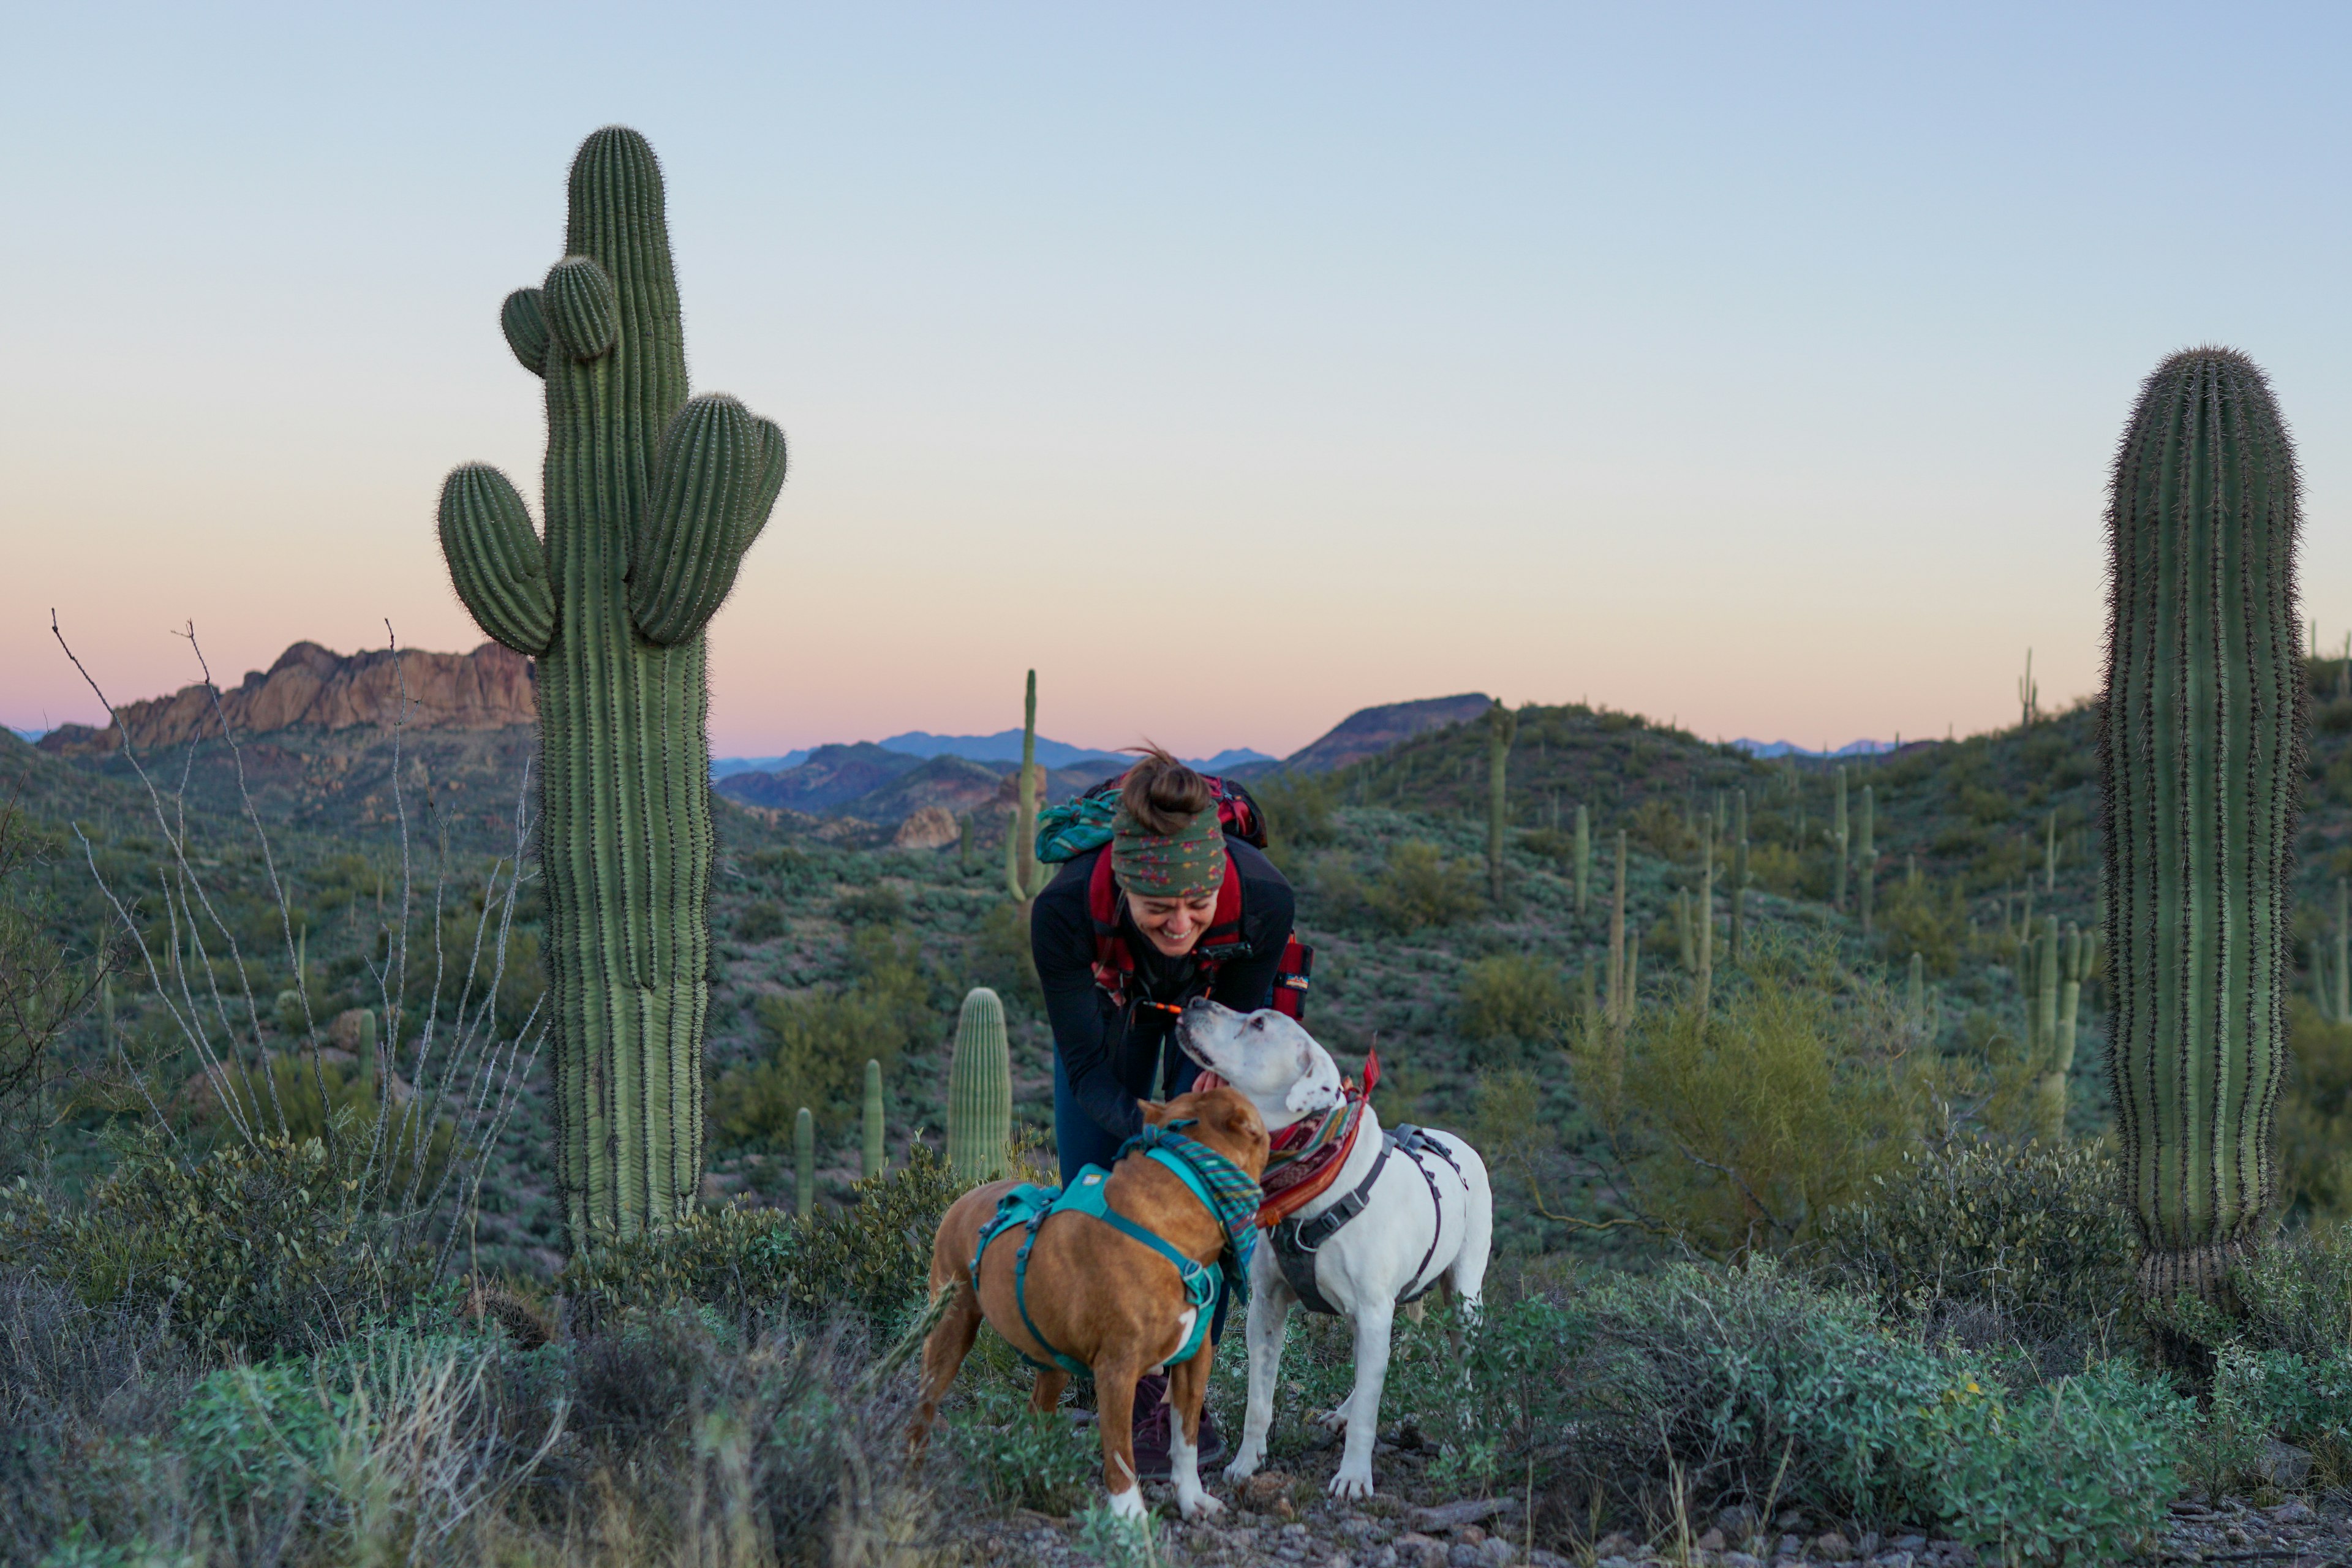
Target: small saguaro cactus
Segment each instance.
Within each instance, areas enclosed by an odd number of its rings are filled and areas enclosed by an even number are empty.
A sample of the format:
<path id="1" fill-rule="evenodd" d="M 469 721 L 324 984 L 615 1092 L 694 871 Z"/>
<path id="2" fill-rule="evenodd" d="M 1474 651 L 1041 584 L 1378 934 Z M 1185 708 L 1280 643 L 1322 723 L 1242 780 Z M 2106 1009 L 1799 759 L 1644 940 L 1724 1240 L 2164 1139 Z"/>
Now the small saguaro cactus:
<path id="1" fill-rule="evenodd" d="M 1014 900 L 1025 907 L 1042 891 L 1047 878 L 1035 855 L 1035 837 L 1039 804 L 1038 772 L 1035 762 L 1036 671 L 1029 670 L 1025 681 L 1023 750 L 1017 785 L 1017 808 L 1008 830 L 1006 844 L 1006 875 L 1008 890 Z"/>
<path id="2" fill-rule="evenodd" d="M 2044 855 L 2045 891 L 2055 894 L 2059 853 L 2059 843 L 2057 830 L 2057 815 L 2054 810 L 2046 816 Z"/>
<path id="3" fill-rule="evenodd" d="M 1745 916 L 1746 895 L 1749 879 L 1748 804 L 1747 791 L 1743 788 L 1737 793 L 1734 825 L 1735 834 L 1731 876 L 1731 919 L 1730 931 L 1731 954 L 1735 963 L 1744 959 Z"/>
<path id="4" fill-rule="evenodd" d="M 883 1174 L 887 1167 L 887 1145 L 882 1070 L 878 1060 L 870 1058 L 865 1064 L 861 1117 L 861 1179 L 870 1181 Z"/>
<path id="5" fill-rule="evenodd" d="M 2091 950 L 2090 934 L 2069 921 L 2059 942 L 2059 992 L 2055 1019 L 2055 1034 L 2050 1058 L 2056 1104 L 2053 1139 L 2063 1136 L 2067 1082 L 2075 1052 L 2083 984 L 2088 976 Z"/>
<path id="6" fill-rule="evenodd" d="M 1587 912 L 1589 871 L 1591 846 L 1589 813 L 1586 804 L 1579 803 L 1574 816 L 1574 887 L 1576 913 L 1580 917 Z"/>
<path id="7" fill-rule="evenodd" d="M 709 805 L 705 626 L 732 589 L 741 559 L 763 528 L 786 473 L 783 433 L 726 395 L 690 398 L 658 163 L 642 135 L 612 126 L 588 136 L 572 163 L 564 252 L 540 287 L 515 290 L 500 312 L 506 341 L 524 367 L 545 384 L 547 437 L 541 538 L 514 485 L 496 468 L 469 462 L 448 475 L 439 501 L 439 540 L 457 593 L 486 633 L 534 662 L 541 758 L 540 864 L 547 901 L 556 1177 L 574 1250 L 640 1234 L 693 1209 L 705 1147 L 702 1059 L 711 969 L 709 898 L 715 846 Z"/>
<path id="8" fill-rule="evenodd" d="M 813 1115 L 809 1108 L 803 1107 L 796 1111 L 793 1138 L 795 1179 L 795 1211 L 800 1220 L 808 1220 L 814 1214 L 815 1187 L 814 1137 Z"/>
<path id="9" fill-rule="evenodd" d="M 1875 852 L 1874 838 L 1874 785 L 1864 784 L 1862 793 L 1861 826 L 1855 863 L 1860 880 L 1858 902 L 1862 934 L 1866 938 L 1871 934 L 1874 911 Z"/>
<path id="10" fill-rule="evenodd" d="M 2107 821 L 2105 878 L 2112 1075 L 2127 1188 L 2140 1234 L 2139 1286 L 2152 1298 L 2189 1293 L 2226 1308 L 2231 1268 L 2262 1244 L 2276 1188 L 2273 1110 L 2287 1053 L 2283 1001 L 2290 960 L 2290 876 L 2308 731 L 2307 692 L 2296 658 L 2295 552 L 2301 521 L 2298 474 L 2286 426 L 2263 372 L 2242 353 L 2209 346 L 2170 355 L 2146 380 L 2115 458 L 2108 516 L 2109 615 L 2100 760 Z"/>
<path id="11" fill-rule="evenodd" d="M 2063 1138 L 2067 1072 L 2071 1066 L 2071 1041 L 2060 1041 L 2061 946 L 2059 922 L 2054 916 L 2042 919 L 2039 942 L 2028 937 L 2033 952 L 2032 973 L 2034 990 L 2028 1002 L 2033 1016 L 2032 1037 L 2037 1046 L 2037 1064 L 2035 1131 L 2045 1142 L 2055 1142 Z"/>
<path id="12" fill-rule="evenodd" d="M 1504 839 L 1508 813 L 1507 794 L 1508 760 L 1517 730 L 1517 715 L 1499 700 L 1487 711 L 1488 743 L 1487 856 L 1490 900 L 1500 905 L 1504 890 Z"/>
<path id="13" fill-rule="evenodd" d="M 1696 976 L 1697 968 L 1689 894 L 1686 890 L 1676 890 L 1673 908 L 1674 925 L 1679 963 L 1685 973 Z"/>
<path id="14" fill-rule="evenodd" d="M 2038 684 L 2034 681 L 2032 671 L 2032 650 L 2030 647 L 2026 653 L 2025 669 L 2018 683 L 2018 692 L 2021 708 L 2021 728 L 2029 728 L 2034 721 L 2038 714 Z"/>
<path id="15" fill-rule="evenodd" d="M 950 1167 L 960 1179 L 975 1184 L 1002 1173 L 1009 1161 L 1011 1100 L 1007 1038 L 1001 1000 L 993 990 L 978 986 L 968 993 L 960 1010 L 950 1067 L 948 1103 L 948 1152 Z"/>

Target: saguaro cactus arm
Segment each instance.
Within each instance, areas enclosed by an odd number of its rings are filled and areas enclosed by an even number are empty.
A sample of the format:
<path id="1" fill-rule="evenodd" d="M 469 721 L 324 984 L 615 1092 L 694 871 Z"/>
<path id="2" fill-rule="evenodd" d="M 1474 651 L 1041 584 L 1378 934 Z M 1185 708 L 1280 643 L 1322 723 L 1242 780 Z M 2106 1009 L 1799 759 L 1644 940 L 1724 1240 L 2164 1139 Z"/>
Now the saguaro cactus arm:
<path id="1" fill-rule="evenodd" d="M 638 534 L 628 577 L 632 618 L 649 641 L 672 646 L 701 630 L 731 590 L 742 555 L 763 528 L 785 477 L 787 447 L 782 431 L 773 423 L 751 415 L 732 396 L 712 395 L 693 398 L 673 419 L 665 437 L 648 523 Z"/>
<path id="2" fill-rule="evenodd" d="M 467 464 L 451 472 L 445 483 L 439 507 L 439 536 L 454 587 L 482 629 L 500 644 L 529 657 L 543 655 L 551 643 L 556 606 L 547 578 L 545 555 L 520 496 L 500 470 L 484 464 Z"/>

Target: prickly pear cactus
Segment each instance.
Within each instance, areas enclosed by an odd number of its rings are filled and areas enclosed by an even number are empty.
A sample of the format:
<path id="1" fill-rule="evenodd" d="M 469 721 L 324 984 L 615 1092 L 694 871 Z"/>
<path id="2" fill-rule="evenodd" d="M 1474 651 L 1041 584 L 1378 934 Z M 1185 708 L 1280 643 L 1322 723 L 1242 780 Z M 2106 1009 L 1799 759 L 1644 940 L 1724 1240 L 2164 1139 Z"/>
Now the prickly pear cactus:
<path id="1" fill-rule="evenodd" d="M 2292 862 L 2308 731 L 2294 560 L 2301 520 L 2297 470 L 2285 424 L 2262 371 L 2239 353 L 2205 347 L 2169 356 L 2146 380 L 2115 459 L 2107 526 L 2111 551 L 2107 671 L 2100 737 L 2105 805 L 2112 1076 L 2128 1189 L 2141 1235 L 2140 1286 L 2153 1297 L 2189 1292 L 2226 1306 L 2230 1265 L 2261 1243 L 2276 1188 L 2273 1115 L 2285 1058 Z"/>
<path id="2" fill-rule="evenodd" d="M 439 536 L 456 589 L 484 631 L 535 661 L 541 737 L 541 858 L 548 905 L 557 1173 L 574 1249 L 655 1227 L 691 1208 L 698 1186 L 704 1141 L 701 1059 L 709 963 L 709 894 L 713 843 L 708 785 L 704 627 L 732 587 L 740 560 L 765 523 L 785 474 L 785 441 L 779 428 L 721 395 L 688 398 L 681 321 L 666 226 L 662 177 L 649 144 L 634 131 L 610 126 L 585 140 L 571 168 L 565 250 L 542 284 L 509 294 L 501 311 L 506 340 L 525 368 L 544 379 L 548 426 L 542 541 L 514 486 L 495 468 L 469 463 L 450 473 L 440 500 Z"/>
<path id="3" fill-rule="evenodd" d="M 951 1060 L 948 1101 L 948 1156 L 951 1169 L 962 1181 L 976 1184 L 1001 1174 L 1009 1162 L 1010 1125 L 1009 1054 L 1002 1003 L 993 990 L 982 986 L 968 992 L 960 1011 Z"/>

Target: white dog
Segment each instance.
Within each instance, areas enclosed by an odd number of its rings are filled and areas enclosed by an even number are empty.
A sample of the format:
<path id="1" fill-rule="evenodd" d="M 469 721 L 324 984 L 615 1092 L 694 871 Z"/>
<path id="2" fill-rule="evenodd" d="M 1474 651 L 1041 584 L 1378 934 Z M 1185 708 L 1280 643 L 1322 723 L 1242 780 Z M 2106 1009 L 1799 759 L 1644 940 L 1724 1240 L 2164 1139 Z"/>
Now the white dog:
<path id="1" fill-rule="evenodd" d="M 1476 1312 L 1492 1240 L 1492 1195 L 1486 1170 L 1476 1152 L 1458 1136 L 1408 1128 L 1385 1136 L 1370 1104 L 1340 1172 L 1319 1194 L 1266 1234 L 1254 1251 L 1247 1323 L 1248 1398 L 1241 1445 L 1224 1477 L 1234 1482 L 1255 1473 L 1264 1457 L 1288 1311 L 1295 1303 L 1343 1315 L 1353 1327 L 1355 1379 L 1350 1397 L 1321 1421 L 1346 1433 L 1342 1462 L 1328 1489 L 1337 1497 L 1370 1497 L 1374 1491 L 1371 1464 L 1395 1310 L 1442 1282 L 1466 1312 Z M 1179 1044 L 1188 1056 L 1251 1099 L 1272 1133 L 1345 1102 L 1342 1077 L 1331 1057 L 1298 1023 L 1271 1009 L 1244 1015 L 1203 999 L 1187 1004 L 1177 1029 Z"/>

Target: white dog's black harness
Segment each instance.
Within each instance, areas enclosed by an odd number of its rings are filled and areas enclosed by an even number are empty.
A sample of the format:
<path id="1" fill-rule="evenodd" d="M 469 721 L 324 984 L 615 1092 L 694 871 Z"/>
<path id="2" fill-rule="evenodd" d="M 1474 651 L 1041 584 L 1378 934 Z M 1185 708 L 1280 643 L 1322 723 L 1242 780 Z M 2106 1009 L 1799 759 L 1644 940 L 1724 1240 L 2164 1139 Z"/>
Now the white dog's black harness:
<path id="1" fill-rule="evenodd" d="M 1339 1310 L 1317 1289 L 1315 1256 L 1328 1240 L 1365 1209 L 1391 1151 L 1402 1152 L 1423 1176 L 1433 1203 L 1433 1239 L 1397 1303 L 1412 1303 L 1436 1283 L 1434 1277 L 1423 1283 L 1421 1277 L 1434 1255 L 1442 1231 L 1443 1205 L 1433 1173 L 1419 1156 L 1424 1152 L 1435 1154 L 1462 1175 L 1458 1163 L 1444 1144 L 1417 1126 L 1404 1124 L 1383 1131 L 1381 1146 L 1370 1173 L 1349 1194 L 1311 1218 L 1293 1218 L 1277 1224 L 1268 1234 L 1274 1257 L 1291 1289 L 1307 1311 L 1339 1316 Z"/>

